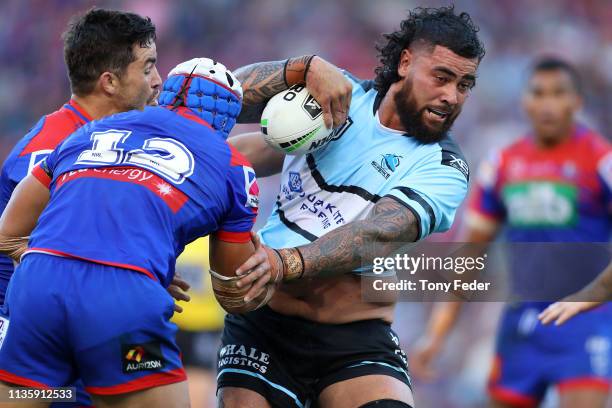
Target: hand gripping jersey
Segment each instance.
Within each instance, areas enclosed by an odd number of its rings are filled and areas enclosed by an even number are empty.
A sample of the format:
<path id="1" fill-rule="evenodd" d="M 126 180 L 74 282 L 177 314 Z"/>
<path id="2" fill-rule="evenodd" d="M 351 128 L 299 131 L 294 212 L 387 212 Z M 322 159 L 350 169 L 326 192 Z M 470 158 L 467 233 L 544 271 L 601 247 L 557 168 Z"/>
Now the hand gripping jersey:
<path id="1" fill-rule="evenodd" d="M 178 108 L 176 112 L 160 107 L 149 107 L 142 111 L 132 111 L 115 115 L 86 125 L 69 138 L 32 172 L 41 180 L 50 184 L 51 198 L 31 236 L 28 253 L 40 252 L 79 259 L 139 271 L 167 286 L 173 278 L 176 258 L 187 244 L 198 237 L 215 232 L 221 240 L 232 242 L 247 242 L 255 219 L 258 201 L 258 189 L 254 172 L 246 160 L 206 123 L 186 108 Z"/>
<path id="2" fill-rule="evenodd" d="M 4 210 L 16 186 L 32 169 L 36 164 L 47 156 L 59 144 L 73 132 L 91 120 L 84 110 L 75 102 L 71 100 L 58 110 L 41 118 L 37 123 L 15 146 L 3 164 L 0 179 L 0 213 Z M 7 285 L 14 269 L 12 260 L 5 256 L 0 256 L 0 304 L 3 303 Z"/>
<path id="3" fill-rule="evenodd" d="M 463 200 L 467 190 L 469 171 L 463 155 L 449 136 L 438 143 L 430 144 L 421 144 L 409 135 L 384 127 L 378 119 L 377 110 L 382 98 L 373 87 L 373 81 L 360 81 L 346 73 L 353 84 L 353 94 L 347 122 L 331 135 L 327 145 L 313 153 L 303 156 L 288 156 L 285 160 L 282 173 L 280 190 L 275 209 L 261 232 L 262 239 L 266 244 L 276 248 L 304 245 L 347 223 L 365 218 L 376 202 L 385 196 L 394 198 L 413 211 L 420 224 L 419 240 L 430 234 L 447 230 L 452 224 L 456 210 Z"/>

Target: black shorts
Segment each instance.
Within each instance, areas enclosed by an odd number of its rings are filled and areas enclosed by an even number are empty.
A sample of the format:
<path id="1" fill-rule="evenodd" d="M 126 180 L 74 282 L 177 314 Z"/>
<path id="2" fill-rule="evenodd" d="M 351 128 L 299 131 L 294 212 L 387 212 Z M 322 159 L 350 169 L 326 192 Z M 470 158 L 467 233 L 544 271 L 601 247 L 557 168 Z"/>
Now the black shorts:
<path id="1" fill-rule="evenodd" d="M 308 401 L 316 401 L 322 390 L 337 382 L 366 375 L 386 375 L 396 378 L 411 387 L 406 356 L 400 347 L 398 337 L 384 320 L 367 320 L 342 324 L 324 324 L 277 313 L 266 306 L 259 310 L 247 314 L 226 316 L 221 346 L 218 356 L 218 389 L 225 387 L 238 387 L 252 390 L 264 396 L 273 407 L 305 407 Z"/>
<path id="2" fill-rule="evenodd" d="M 186 368 L 195 367 L 207 370 L 214 370 L 217 357 L 217 353 L 220 344 L 221 330 L 211 331 L 203 331 L 199 332 L 179 330 L 176 335 L 176 341 L 178 346 L 181 351 L 183 364 Z"/>

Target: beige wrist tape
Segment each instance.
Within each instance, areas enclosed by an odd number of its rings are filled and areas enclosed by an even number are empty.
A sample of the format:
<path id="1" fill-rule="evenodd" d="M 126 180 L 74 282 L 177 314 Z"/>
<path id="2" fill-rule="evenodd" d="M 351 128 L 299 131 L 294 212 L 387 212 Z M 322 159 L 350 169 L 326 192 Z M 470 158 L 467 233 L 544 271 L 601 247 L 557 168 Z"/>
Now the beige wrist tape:
<path id="1" fill-rule="evenodd" d="M 248 292 L 251 287 L 239 288 L 235 285 L 237 281 L 245 276 L 234 276 L 230 277 L 222 275 L 210 269 L 209 272 L 210 272 L 213 289 L 216 297 L 218 301 L 225 309 L 229 311 L 245 308 L 248 304 L 244 302 L 244 297 Z M 248 308 L 250 310 L 254 310 L 259 308 L 266 304 L 270 299 L 274 291 L 270 288 L 266 288 L 265 296 L 254 309 Z M 258 298 L 262 298 L 261 294 Z"/>
<path id="2" fill-rule="evenodd" d="M 11 237 L 5 236 L 0 234 L 0 253 L 4 254 L 8 256 L 17 262 L 19 262 L 22 255 L 27 250 L 28 246 L 29 237 Z"/>

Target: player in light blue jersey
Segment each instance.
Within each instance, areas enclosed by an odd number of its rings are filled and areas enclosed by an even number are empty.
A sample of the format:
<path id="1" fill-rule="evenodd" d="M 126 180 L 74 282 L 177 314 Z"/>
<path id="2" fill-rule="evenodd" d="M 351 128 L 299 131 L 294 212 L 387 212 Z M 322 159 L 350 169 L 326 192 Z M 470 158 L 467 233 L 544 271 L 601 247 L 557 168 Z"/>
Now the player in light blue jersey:
<path id="1" fill-rule="evenodd" d="M 304 407 L 313 404 L 322 408 L 352 408 L 357 407 L 402 408 L 414 406 L 406 358 L 391 327 L 394 305 L 362 301 L 359 269 L 365 248 L 397 242 L 413 242 L 449 228 L 467 190 L 469 172 L 465 160 L 448 133 L 475 82 L 476 70 L 485 52 L 469 15 L 446 8 L 413 10 L 397 32 L 386 35 L 387 44 L 380 48 L 381 63 L 374 81 L 361 81 L 347 73 L 341 82 L 353 86 L 348 118 L 324 147 L 306 156 L 285 158 L 266 147 L 259 135 L 249 133 L 232 141 L 250 159 L 260 177 L 283 169 L 276 208 L 259 235 L 268 248 L 272 271 L 255 270 L 238 282 L 244 286 L 259 278 L 248 297 L 252 297 L 266 276 L 277 289 L 268 306 L 251 313 L 227 316 L 218 363 L 218 384 L 221 407 Z M 241 82 L 261 81 L 259 96 L 271 97 L 270 88 L 282 88 L 283 62 L 256 64 L 236 72 Z M 237 271 L 239 275 L 259 262 L 256 255 Z M 306 60 L 306 69 L 317 57 Z M 252 109 L 245 97 L 246 110 Z"/>

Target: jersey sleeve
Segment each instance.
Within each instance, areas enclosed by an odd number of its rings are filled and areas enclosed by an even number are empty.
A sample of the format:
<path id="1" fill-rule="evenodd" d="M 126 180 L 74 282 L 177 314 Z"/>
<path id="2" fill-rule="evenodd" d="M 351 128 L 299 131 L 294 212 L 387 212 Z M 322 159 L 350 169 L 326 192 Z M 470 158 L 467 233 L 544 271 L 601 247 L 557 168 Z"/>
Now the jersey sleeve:
<path id="1" fill-rule="evenodd" d="M 56 149 L 43 159 L 37 164 L 32 168 L 31 174 L 37 179 L 44 185 L 49 189 L 53 176 L 53 170 L 54 170 L 58 155 L 58 149 Z"/>
<path id="2" fill-rule="evenodd" d="M 3 212 L 15 188 L 20 180 L 14 177 L 13 171 L 15 158 L 10 156 L 5 162 L 2 167 L 0 175 L 0 213 Z"/>
<path id="3" fill-rule="evenodd" d="M 469 223 L 472 224 L 476 222 L 501 222 L 505 217 L 505 207 L 501 198 L 497 187 L 500 167 L 501 155 L 496 152 L 492 152 L 479 166 L 477 173 L 476 181 L 469 199 L 468 210 Z"/>
<path id="4" fill-rule="evenodd" d="M 468 185 L 467 174 L 450 165 L 445 164 L 437 156 L 430 159 L 404 175 L 396 186 L 392 188 L 387 195 L 395 199 L 413 211 L 419 223 L 420 231 L 418 239 L 422 239 L 434 232 L 443 232 L 449 229 L 453 222 L 456 211 L 466 196 Z M 463 161 L 464 166 L 468 165 Z"/>
<path id="5" fill-rule="evenodd" d="M 230 146 L 232 152 L 232 156 L 228 176 L 228 194 L 230 202 L 229 210 L 221 224 L 220 230 L 216 232 L 216 237 L 221 241 L 240 243 L 247 242 L 251 239 L 250 232 L 254 225 L 257 215 L 259 190 L 255 173 L 249 162 L 236 150 Z"/>

